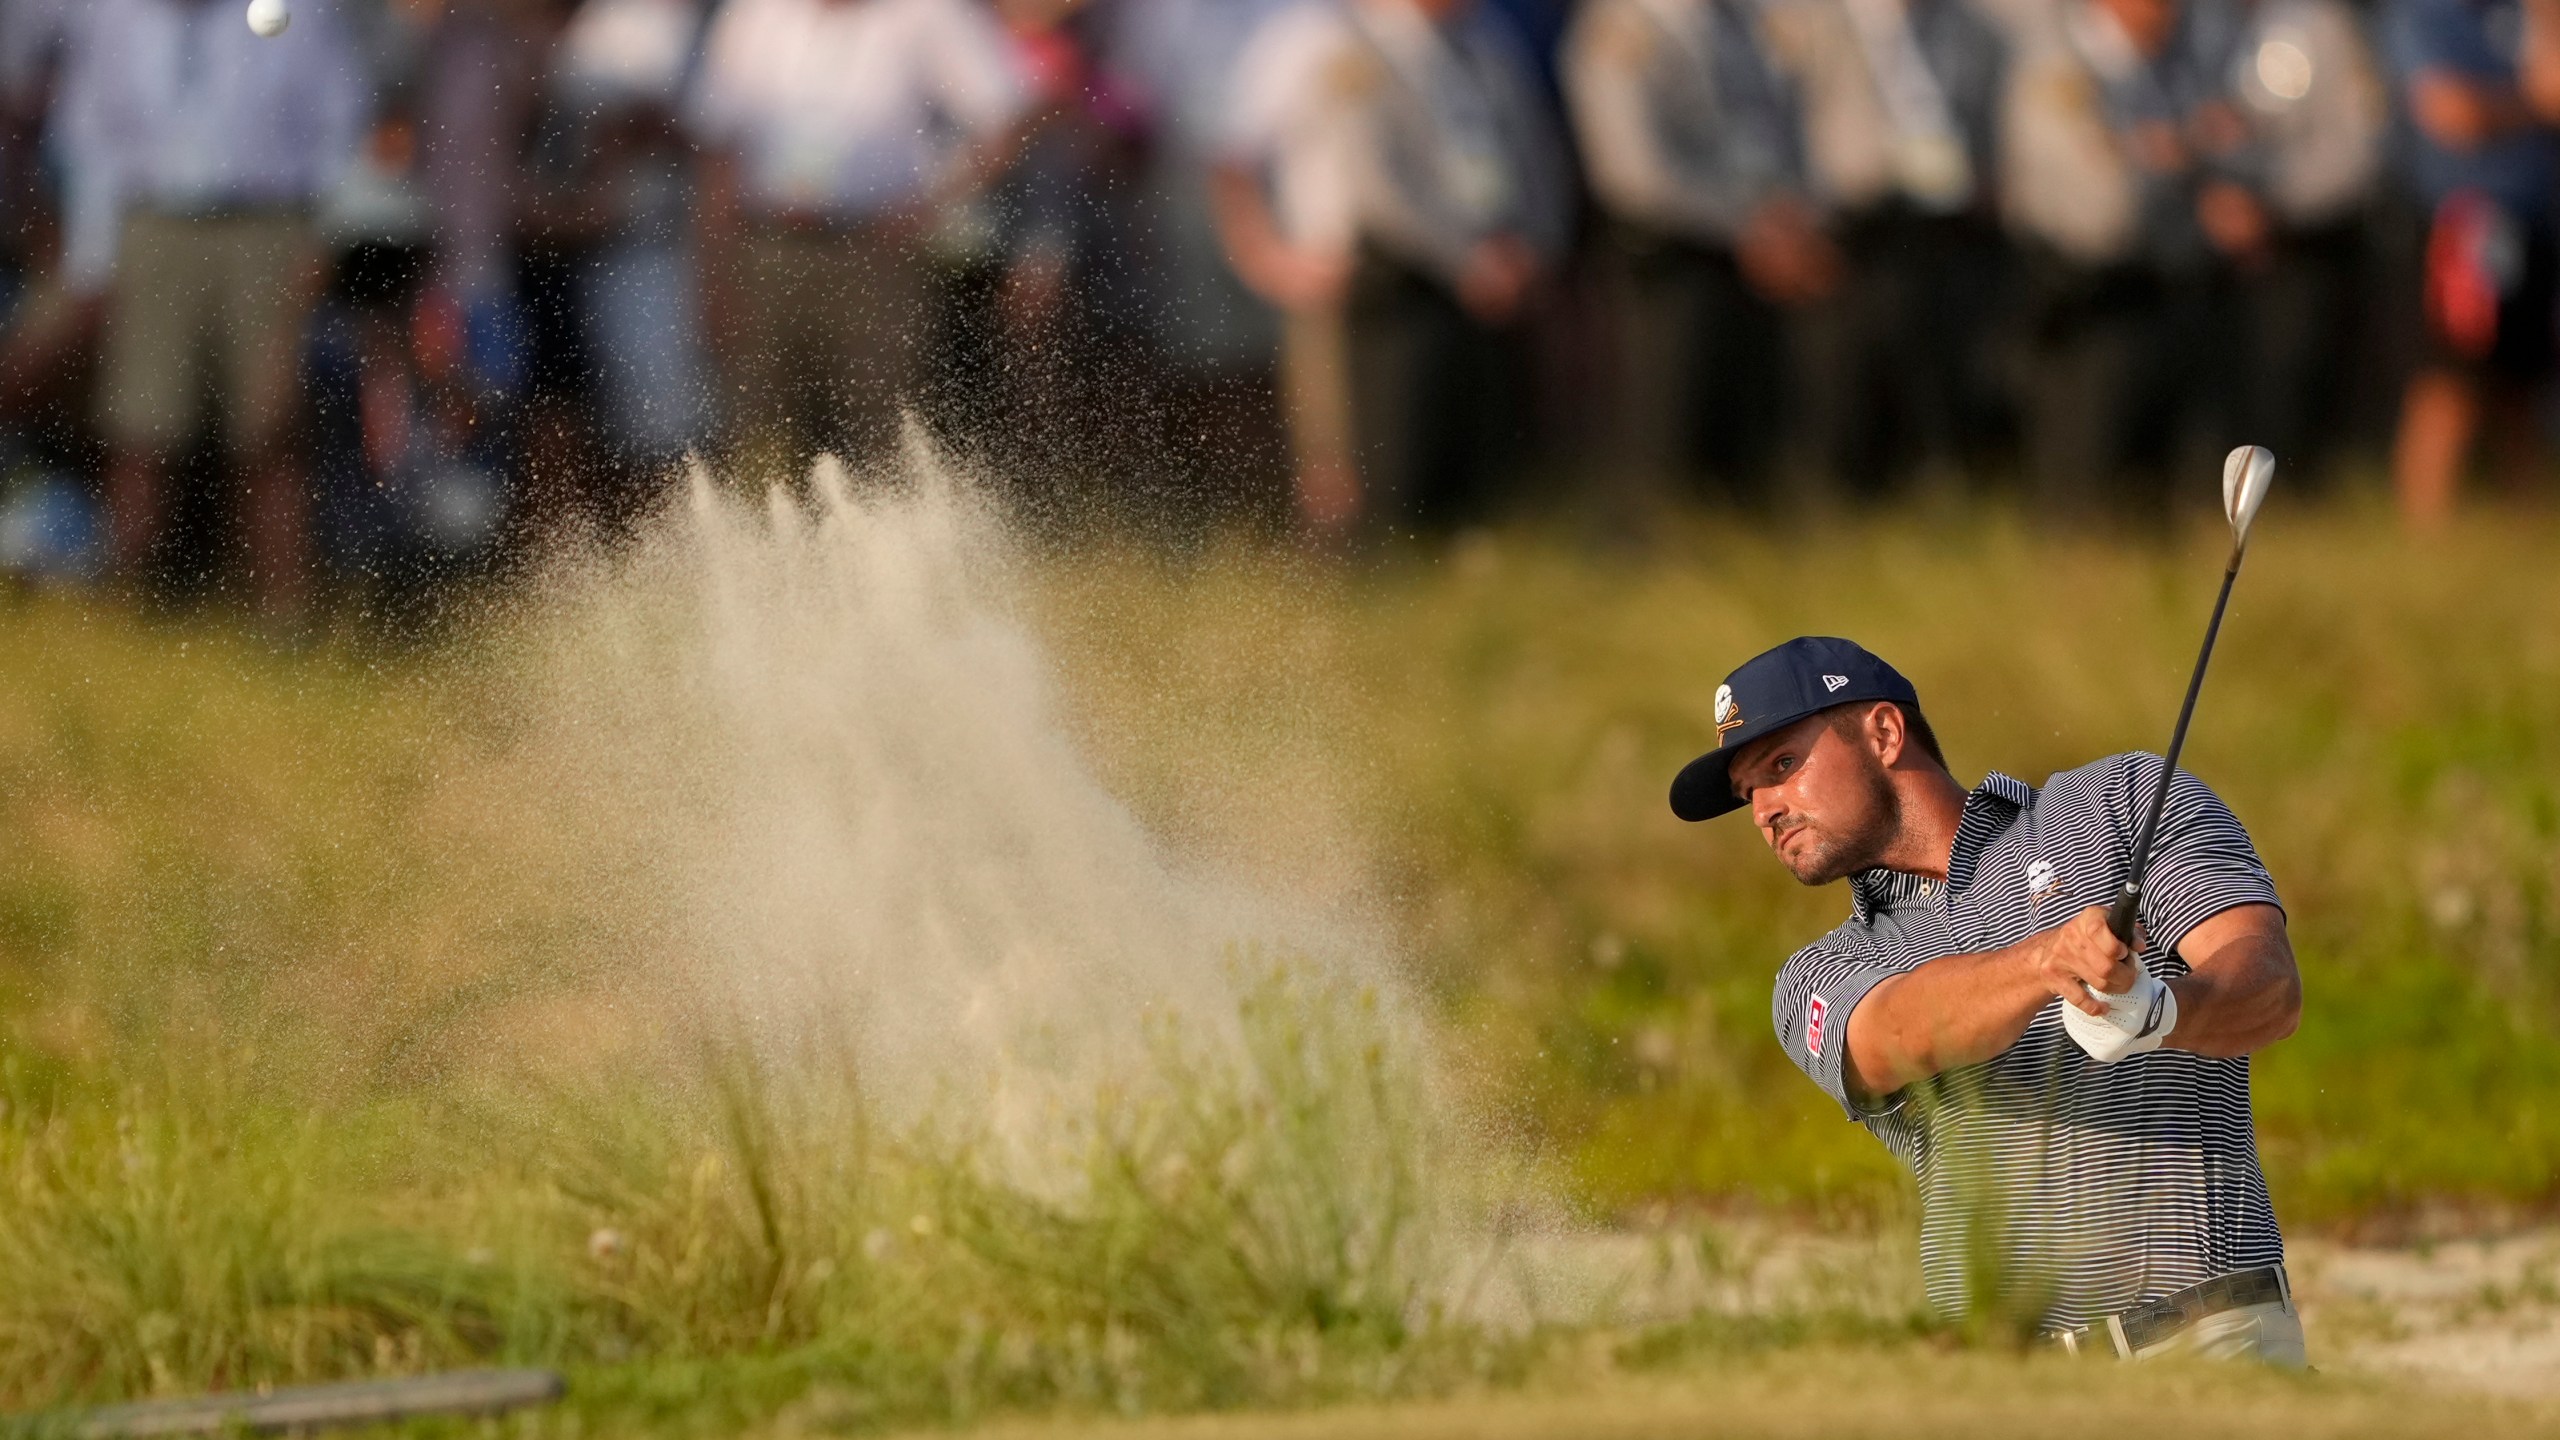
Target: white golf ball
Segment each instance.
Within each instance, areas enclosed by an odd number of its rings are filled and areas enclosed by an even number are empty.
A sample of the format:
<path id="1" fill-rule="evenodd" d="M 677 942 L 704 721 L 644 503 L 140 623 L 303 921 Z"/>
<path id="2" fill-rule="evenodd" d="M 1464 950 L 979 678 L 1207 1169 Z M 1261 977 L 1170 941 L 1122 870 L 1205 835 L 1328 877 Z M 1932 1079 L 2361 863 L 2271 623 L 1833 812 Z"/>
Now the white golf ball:
<path id="1" fill-rule="evenodd" d="M 257 35 L 264 38 L 274 38 L 286 30 L 292 18 L 287 0 L 249 0 L 245 18 L 250 29 Z"/>

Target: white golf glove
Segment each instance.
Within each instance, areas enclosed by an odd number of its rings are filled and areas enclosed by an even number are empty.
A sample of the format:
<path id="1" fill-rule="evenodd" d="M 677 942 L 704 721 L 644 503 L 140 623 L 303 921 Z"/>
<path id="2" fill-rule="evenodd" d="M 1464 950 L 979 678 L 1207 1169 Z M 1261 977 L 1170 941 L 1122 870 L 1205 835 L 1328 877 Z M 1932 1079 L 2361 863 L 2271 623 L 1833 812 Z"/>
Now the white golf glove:
<path id="1" fill-rule="evenodd" d="M 2085 1053 L 2102 1064 L 2159 1048 L 2174 1028 L 2178 1017 L 2175 995 L 2164 980 L 2140 969 L 2134 987 L 2120 995 L 2090 990 L 2092 996 L 2109 1007 L 2105 1015 L 2094 1015 L 2066 1002 L 2061 1013 L 2066 1031 Z"/>

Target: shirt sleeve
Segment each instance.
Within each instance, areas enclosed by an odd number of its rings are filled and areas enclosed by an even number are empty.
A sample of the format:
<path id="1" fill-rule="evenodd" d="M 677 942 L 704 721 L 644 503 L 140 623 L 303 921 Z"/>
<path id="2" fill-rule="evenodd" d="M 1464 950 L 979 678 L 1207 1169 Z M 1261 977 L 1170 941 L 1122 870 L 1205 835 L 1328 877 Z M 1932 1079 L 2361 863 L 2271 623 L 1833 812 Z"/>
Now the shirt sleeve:
<path id="1" fill-rule="evenodd" d="M 1593 190 L 1606 206 L 1629 218 L 1674 231 L 1729 242 L 1744 228 L 1752 212 L 1774 193 L 1786 188 L 1786 177 L 1764 166 L 1739 162 L 1753 147 L 1734 144 L 1723 153 L 1685 161 L 1671 149 L 1655 119 L 1662 106 L 1680 100 L 1712 109 L 1719 106 L 1708 67 L 1676 65 L 1669 40 L 1637 2 L 1603 0 L 1584 9 L 1568 34 L 1563 70 L 1564 96 Z M 1720 124 L 1715 133 L 1730 138 L 1739 128 Z"/>
<path id="2" fill-rule="evenodd" d="M 1013 126 L 1028 111 L 1032 99 L 1009 38 L 995 16 L 976 0 L 951 0 L 940 8 L 932 50 L 937 102 L 965 133 L 979 140 L 994 136 Z"/>
<path id="3" fill-rule="evenodd" d="M 311 16 L 312 22 L 326 21 L 325 44 L 317 43 L 324 35 L 315 32 L 311 46 L 311 61 L 304 68 L 303 98 L 311 113 L 313 188 L 322 194 L 341 183 L 354 164 L 370 126 L 372 88 L 365 67 L 365 58 L 343 16 L 331 8 Z"/>
<path id="4" fill-rule="evenodd" d="M 1275 13 L 1250 36 L 1232 68 L 1228 90 L 1230 101 L 1217 143 L 1223 158 L 1236 164 L 1268 161 L 1283 145 L 1301 109 L 1311 103 L 1317 76 L 1333 46 L 1334 30 L 1327 17 L 1307 6 Z"/>
<path id="5" fill-rule="evenodd" d="M 2275 886 L 2243 826 L 2225 802 L 2193 775 L 2181 769 L 2172 781 L 2144 875 L 2140 917 L 2149 940 L 2159 951 L 2172 952 L 2197 924 L 2228 909 L 2247 904 L 2280 905 Z M 2123 801 L 2128 848 L 2165 762 L 2159 755 L 2130 755 L 2123 771 L 2127 787 Z"/>
<path id="6" fill-rule="evenodd" d="M 113 84 L 112 12 L 103 7 L 68 21 L 64 53 L 47 143 L 63 175 L 62 279 L 74 292 L 89 296 L 103 290 L 111 278 L 117 258 L 132 125 L 120 122 Z"/>
<path id="7" fill-rule="evenodd" d="M 1846 1038 L 1850 1014 L 1872 989 L 1904 968 L 1884 962 L 1861 944 L 1847 925 L 1796 953 L 1780 968 L 1773 1001 L 1773 1021 L 1778 1039 L 1789 1057 L 1854 1120 L 1867 1120 L 1893 1107 L 1889 1103 L 1861 1105 L 1848 1090 L 1845 1074 Z"/>

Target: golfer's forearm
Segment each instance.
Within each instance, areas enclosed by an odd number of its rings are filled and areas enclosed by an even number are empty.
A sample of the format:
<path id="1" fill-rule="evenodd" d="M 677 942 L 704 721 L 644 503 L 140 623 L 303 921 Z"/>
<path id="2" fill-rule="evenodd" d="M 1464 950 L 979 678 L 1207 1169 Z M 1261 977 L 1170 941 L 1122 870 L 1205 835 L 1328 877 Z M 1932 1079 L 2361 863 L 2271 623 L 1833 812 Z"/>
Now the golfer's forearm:
<path id="1" fill-rule="evenodd" d="M 1944 1071 L 1989 1060 L 2013 1045 L 2053 995 L 2032 967 L 2011 950 L 1941 958 L 1879 984 L 1851 1011 L 1844 1068 L 1853 1092 L 1872 1100 Z"/>
<path id="2" fill-rule="evenodd" d="M 1213 220 L 1229 263 L 1247 286 L 1262 294 L 1270 288 L 1271 256 L 1282 247 L 1277 224 L 1257 179 L 1248 169 L 1225 163 L 1212 171 L 1210 195 Z"/>
<path id="3" fill-rule="evenodd" d="M 2217 1058 L 2247 1054 L 2290 1036 L 2299 1021 L 2301 995 L 2299 976 L 2288 947 L 2254 940 L 2229 947 L 2189 973 L 2170 982 L 2178 1003 L 2178 1023 L 2167 1044 L 2171 1047 Z"/>
<path id="4" fill-rule="evenodd" d="M 2301 1001 L 2299 973 L 2280 910 L 2269 904 L 2249 904 L 2228 909 L 2197 924 L 2178 941 L 2177 951 L 2188 963 L 2190 973 L 2169 981 L 2178 1003 L 2177 1023 L 2166 1043 L 2171 1048 L 2217 1057 L 2246 1054 L 2287 1037 L 2298 1023 Z"/>

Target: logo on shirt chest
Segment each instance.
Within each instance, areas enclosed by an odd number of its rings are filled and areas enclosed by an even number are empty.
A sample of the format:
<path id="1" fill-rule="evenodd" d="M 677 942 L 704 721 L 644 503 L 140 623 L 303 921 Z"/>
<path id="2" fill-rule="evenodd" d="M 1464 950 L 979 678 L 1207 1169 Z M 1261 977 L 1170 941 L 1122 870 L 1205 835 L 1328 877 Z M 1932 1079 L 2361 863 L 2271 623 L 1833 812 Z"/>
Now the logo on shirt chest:
<path id="1" fill-rule="evenodd" d="M 1816 995 L 1809 998 L 1806 1006 L 1805 1039 L 1807 1051 L 1812 1058 L 1819 1058 L 1823 1051 L 1827 1005 L 1822 997 Z"/>
<path id="2" fill-rule="evenodd" d="M 2038 858 L 2029 863 L 2026 870 L 2026 884 L 2031 904 L 2040 902 L 2057 891 L 2060 883 L 2057 869 L 2050 859 Z"/>

